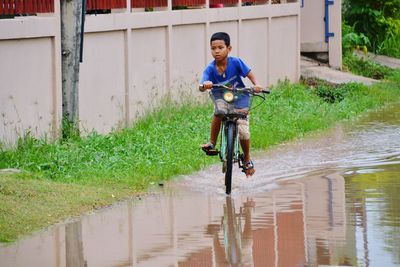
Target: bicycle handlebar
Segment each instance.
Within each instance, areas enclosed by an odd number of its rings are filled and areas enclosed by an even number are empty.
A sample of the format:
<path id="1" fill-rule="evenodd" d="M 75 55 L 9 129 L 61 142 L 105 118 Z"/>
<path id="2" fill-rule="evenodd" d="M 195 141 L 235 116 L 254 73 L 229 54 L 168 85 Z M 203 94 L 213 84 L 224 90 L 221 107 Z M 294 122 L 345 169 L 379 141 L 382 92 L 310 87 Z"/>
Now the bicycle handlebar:
<path id="1" fill-rule="evenodd" d="M 260 92 L 256 92 L 254 91 L 254 87 L 250 87 L 236 88 L 229 87 L 225 85 L 219 84 L 214 84 L 213 86 L 212 84 L 212 89 L 221 89 L 234 91 L 238 91 L 238 92 L 242 91 L 246 91 L 252 94 L 264 93 L 265 94 L 270 94 L 270 90 L 261 90 Z M 207 89 L 205 89 L 203 84 L 200 84 L 199 86 L 199 90 L 202 92 L 203 92 Z"/>

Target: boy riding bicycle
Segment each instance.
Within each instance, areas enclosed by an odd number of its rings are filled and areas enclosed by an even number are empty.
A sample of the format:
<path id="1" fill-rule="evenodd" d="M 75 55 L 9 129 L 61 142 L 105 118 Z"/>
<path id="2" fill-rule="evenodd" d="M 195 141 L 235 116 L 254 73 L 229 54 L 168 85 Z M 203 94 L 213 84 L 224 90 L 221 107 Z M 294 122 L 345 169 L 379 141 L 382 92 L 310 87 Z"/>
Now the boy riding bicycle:
<path id="1" fill-rule="evenodd" d="M 214 98 L 214 115 L 211 123 L 210 142 L 206 143 L 201 146 L 202 150 L 206 152 L 216 151 L 216 144 L 221 125 L 221 115 L 227 113 L 227 103 L 223 100 L 222 91 L 213 88 L 213 85 L 220 84 L 237 87 L 245 87 L 241 77 L 246 77 L 251 81 L 254 86 L 255 93 L 262 91 L 262 87 L 258 85 L 255 77 L 251 70 L 240 58 L 228 56 L 232 49 L 230 42 L 230 36 L 224 32 L 218 32 L 213 34 L 210 40 L 211 52 L 214 60 L 208 64 L 204 71 L 201 82 L 200 91 L 211 90 L 212 97 Z M 243 169 L 247 177 L 253 175 L 255 171 L 253 163 L 250 156 L 250 135 L 248 117 L 247 118 L 238 120 L 239 137 L 241 146 L 244 154 L 244 164 Z M 235 100 L 235 109 L 241 110 L 248 113 L 250 102 L 250 97 L 249 93 L 245 92 Z"/>

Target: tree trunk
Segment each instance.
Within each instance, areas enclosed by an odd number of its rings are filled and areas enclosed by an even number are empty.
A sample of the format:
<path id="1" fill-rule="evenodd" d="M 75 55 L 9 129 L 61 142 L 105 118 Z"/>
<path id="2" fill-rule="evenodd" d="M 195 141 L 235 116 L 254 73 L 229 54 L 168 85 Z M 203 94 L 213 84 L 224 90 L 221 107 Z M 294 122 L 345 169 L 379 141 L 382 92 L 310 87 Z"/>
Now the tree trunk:
<path id="1" fill-rule="evenodd" d="M 60 4 L 61 12 L 61 38 L 62 60 L 62 104 L 63 120 L 62 127 L 63 137 L 70 137 L 79 133 L 79 66 L 82 24 L 82 1 L 78 0 L 61 0 Z"/>

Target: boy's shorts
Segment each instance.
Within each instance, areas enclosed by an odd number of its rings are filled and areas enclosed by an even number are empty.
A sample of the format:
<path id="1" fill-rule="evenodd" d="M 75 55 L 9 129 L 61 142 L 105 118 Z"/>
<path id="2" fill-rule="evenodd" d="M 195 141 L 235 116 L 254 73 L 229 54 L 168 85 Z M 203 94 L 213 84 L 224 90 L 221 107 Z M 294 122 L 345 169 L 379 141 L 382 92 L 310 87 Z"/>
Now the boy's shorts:
<path id="1" fill-rule="evenodd" d="M 214 102 L 214 115 L 222 115 L 226 114 L 235 110 L 234 106 L 221 99 L 216 99 Z M 238 129 L 239 133 L 239 139 L 242 140 L 248 140 L 250 139 L 249 120 L 249 115 L 247 115 L 247 117 L 243 119 L 242 118 L 237 120 Z M 239 109 L 242 110 L 248 110 L 248 108 L 244 108 L 246 109 Z"/>

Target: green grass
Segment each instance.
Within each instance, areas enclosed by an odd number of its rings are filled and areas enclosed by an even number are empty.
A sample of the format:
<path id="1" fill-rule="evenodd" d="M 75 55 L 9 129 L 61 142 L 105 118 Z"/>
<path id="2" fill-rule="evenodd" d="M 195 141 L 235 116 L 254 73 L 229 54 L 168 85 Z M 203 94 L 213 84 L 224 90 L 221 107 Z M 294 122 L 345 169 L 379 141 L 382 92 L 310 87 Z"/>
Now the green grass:
<path id="1" fill-rule="evenodd" d="M 399 58 L 400 60 L 400 32 L 399 34 L 390 36 L 386 39 L 383 42 L 379 47 L 379 54 L 386 55 L 392 57 Z"/>
<path id="2" fill-rule="evenodd" d="M 385 79 L 393 74 L 393 69 L 376 63 L 371 60 L 367 59 L 360 58 L 355 55 L 351 53 L 345 53 L 343 56 L 343 67 L 344 69 L 353 73 L 359 75 L 379 80 Z"/>
<path id="3" fill-rule="evenodd" d="M 124 184 L 138 190 L 145 188 L 151 182 L 157 182 L 179 174 L 188 173 L 204 166 L 209 160 L 203 157 L 199 150 L 199 144 L 206 140 L 211 114 L 211 106 L 185 105 L 180 107 L 174 106 L 163 108 L 157 112 L 151 114 L 133 126 L 133 128 L 105 136 L 93 133 L 84 138 L 52 143 L 40 140 L 27 136 L 19 142 L 15 151 L 1 151 L 0 156 L 0 168 L 10 167 L 20 169 L 35 177 L 50 179 L 56 181 L 84 184 L 96 184 L 100 182 Z"/>
<path id="4" fill-rule="evenodd" d="M 101 135 L 94 133 L 86 137 L 54 142 L 36 139 L 28 135 L 19 141 L 17 147 L 11 151 L 0 147 L 0 168 L 14 168 L 23 171 L 17 175 L 0 175 L 0 242 L 10 242 L 50 224 L 100 206 L 108 205 L 117 199 L 131 196 L 139 192 L 143 192 L 150 186 L 183 174 L 191 173 L 218 161 L 216 157 L 207 157 L 199 150 L 199 144 L 208 140 L 212 109 L 211 105 L 186 104 L 182 106 L 173 106 L 165 107 L 149 115 L 128 129 L 108 135 Z M 330 127 L 340 120 L 353 118 L 368 110 L 372 110 L 400 100 L 400 71 L 390 75 L 388 81 L 369 87 L 358 84 L 348 84 L 341 87 L 331 87 L 326 84 L 317 84 L 310 88 L 303 84 L 282 83 L 275 87 L 267 102 L 252 111 L 251 122 L 252 150 L 263 150 L 280 143 L 296 138 L 300 138 L 308 133 Z"/>
<path id="5" fill-rule="evenodd" d="M 86 186 L 75 184 L 68 184 L 46 180 L 26 179 L 9 175 L 3 174 L 0 177 L 0 241 L 5 243 L 14 241 L 18 238 L 47 226 L 58 222 L 62 219 L 80 215 L 91 210 L 109 205 L 116 201 L 126 197 L 130 193 L 127 189 L 120 186 L 109 187 L 105 185 L 91 186 Z"/>

